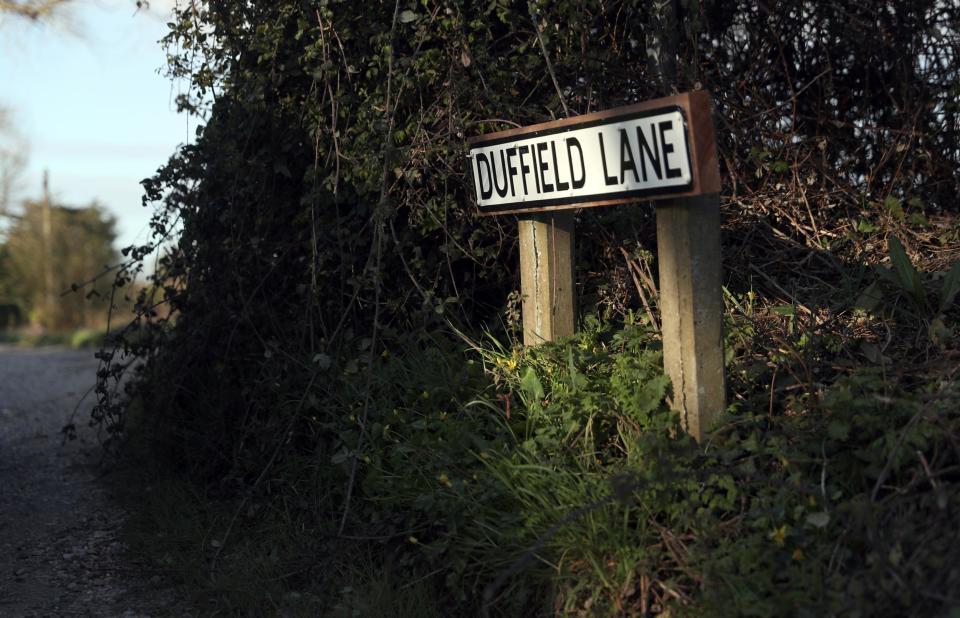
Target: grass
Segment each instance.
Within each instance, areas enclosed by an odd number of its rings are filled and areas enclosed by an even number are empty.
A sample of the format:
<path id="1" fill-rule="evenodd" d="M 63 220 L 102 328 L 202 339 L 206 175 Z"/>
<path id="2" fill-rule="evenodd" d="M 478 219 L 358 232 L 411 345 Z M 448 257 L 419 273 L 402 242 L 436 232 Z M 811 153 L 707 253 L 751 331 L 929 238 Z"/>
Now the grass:
<path id="1" fill-rule="evenodd" d="M 131 514 L 124 529 L 124 540 L 131 553 L 182 584 L 194 611 L 203 616 L 265 616 L 343 618 L 429 618 L 441 616 L 434 575 L 410 577 L 408 568 L 403 576 L 392 559 L 384 554 L 384 544 L 372 540 L 335 538 L 319 529 L 316 521 L 308 518 L 302 504 L 293 504 L 289 495 L 256 496 L 249 500 L 239 499 L 212 486 L 197 483 L 158 464 L 144 432 L 133 431 L 109 483 L 115 498 L 126 506 Z M 130 419 L 134 427 L 143 427 L 142 406 L 133 404 Z"/>
<path id="2" fill-rule="evenodd" d="M 237 516 L 237 502 L 217 499 L 198 493 L 198 488 L 181 478 L 154 479 L 134 492 L 117 489 L 118 496 L 133 512 L 125 527 L 124 540 L 134 556 L 148 556 L 155 569 L 171 575 L 189 591 L 192 607 L 201 615 L 263 616 L 351 618 L 359 617 L 428 618 L 441 616 L 432 577 L 410 579 L 400 576 L 376 545 L 356 540 L 331 541 L 300 523 L 286 519 L 281 511 L 266 504 L 252 505 Z M 122 486 L 131 487 L 129 473 L 125 471 Z M 222 536 L 233 522 L 229 539 Z"/>
<path id="3" fill-rule="evenodd" d="M 102 329 L 83 328 L 69 331 L 36 333 L 23 330 L 0 330 L 0 344 L 14 345 L 19 347 L 32 348 L 55 346 L 66 347 L 74 349 L 90 349 L 99 348 L 102 344 L 106 335 L 106 331 Z"/>

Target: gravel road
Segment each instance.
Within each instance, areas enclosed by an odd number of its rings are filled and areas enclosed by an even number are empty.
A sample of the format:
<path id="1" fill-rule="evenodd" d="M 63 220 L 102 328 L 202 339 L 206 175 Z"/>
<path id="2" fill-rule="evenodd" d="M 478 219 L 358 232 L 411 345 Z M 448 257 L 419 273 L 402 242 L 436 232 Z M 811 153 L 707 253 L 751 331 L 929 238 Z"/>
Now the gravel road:
<path id="1" fill-rule="evenodd" d="M 162 576 L 130 561 L 120 535 L 126 513 L 110 499 L 100 480 L 99 457 L 96 438 L 86 426 L 92 395 L 88 396 L 77 416 L 79 439 L 62 446 L 60 431 L 77 404 L 95 381 L 96 362 L 92 352 L 54 348 L 24 349 L 0 346 L 0 617 L 95 616 L 134 618 L 187 615 L 175 591 Z"/>

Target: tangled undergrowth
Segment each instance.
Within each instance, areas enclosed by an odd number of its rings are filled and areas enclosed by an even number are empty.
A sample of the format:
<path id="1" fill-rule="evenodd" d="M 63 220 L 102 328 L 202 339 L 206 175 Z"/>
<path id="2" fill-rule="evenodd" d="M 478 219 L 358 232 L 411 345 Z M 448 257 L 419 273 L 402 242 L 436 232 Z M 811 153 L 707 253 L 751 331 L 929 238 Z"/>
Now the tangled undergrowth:
<path id="1" fill-rule="evenodd" d="M 726 424 L 701 446 L 685 436 L 663 400 L 666 388 L 657 341 L 648 324 L 632 323 L 618 329 L 594 323 L 572 340 L 531 350 L 488 345 L 465 353 L 454 338 L 399 342 L 395 352 L 377 357 L 374 383 L 345 366 L 315 366 L 305 405 L 279 414 L 288 443 L 280 438 L 258 477 L 185 485 L 163 472 L 150 505 L 139 514 L 132 537 L 138 547 L 191 580 L 222 611 L 241 613 L 290 611 L 297 615 L 393 615 L 387 608 L 409 606 L 411 615 L 654 615 L 781 615 L 786 607 L 797 615 L 932 615 L 953 608 L 960 575 L 957 559 L 960 455 L 960 400 L 955 363 L 908 373 L 887 361 L 838 368 L 831 384 L 778 382 L 776 373 L 804 370 L 790 355 L 771 354 L 763 378 L 744 379 Z M 189 457 L 155 451 L 182 447 L 182 436 L 156 429 L 139 455 L 166 464 Z M 789 339 L 821 370 L 834 357 L 820 341 L 803 341 L 798 333 Z M 361 445 L 362 392 L 378 412 Z M 363 462 L 347 512 L 343 510 L 355 453 Z M 733 358 L 730 374 L 754 372 L 755 357 Z"/>
<path id="2" fill-rule="evenodd" d="M 168 40 L 172 74 L 190 80 L 181 106 L 206 116 L 195 142 L 181 148 L 146 186 L 146 201 L 155 207 L 153 244 L 130 248 L 124 283 L 160 248 L 152 286 L 139 295 L 136 319 L 103 350 L 95 421 L 139 471 L 130 544 L 188 582 L 210 614 L 364 616 L 947 615 L 959 606 L 958 502 L 960 221 L 955 200 L 960 141 L 956 126 L 960 10 L 936 1 L 807 3 L 799 1 L 643 3 L 613 0 L 467 3 L 448 0 L 385 4 L 326 2 L 206 2 L 178 10 Z M 533 349 L 517 347 L 516 249 L 511 219 L 479 218 L 469 205 L 463 173 L 466 136 L 651 98 L 671 87 L 712 91 L 723 179 L 726 341 L 730 407 L 723 423 L 700 445 L 686 437 L 664 399 L 670 387 L 661 369 L 652 207 L 578 212 L 577 267 L 582 331 L 572 339 Z M 664 31 L 676 34 L 676 79 L 663 80 L 663 70 Z"/>

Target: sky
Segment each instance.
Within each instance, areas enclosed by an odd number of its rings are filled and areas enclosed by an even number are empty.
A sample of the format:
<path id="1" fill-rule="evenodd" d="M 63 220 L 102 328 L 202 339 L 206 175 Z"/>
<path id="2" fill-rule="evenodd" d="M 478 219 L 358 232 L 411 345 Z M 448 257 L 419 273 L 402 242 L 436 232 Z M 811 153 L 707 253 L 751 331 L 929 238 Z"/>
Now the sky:
<path id="1" fill-rule="evenodd" d="M 0 106 L 11 111 L 16 128 L 29 146 L 28 163 L 20 197 L 33 199 L 41 195 L 43 169 L 49 170 L 51 194 L 59 202 L 77 207 L 96 200 L 117 218 L 117 248 L 149 240 L 150 210 L 142 206 L 140 181 L 152 175 L 195 132 L 196 120 L 176 113 L 174 101 L 179 87 L 162 74 L 166 55 L 158 41 L 164 34 L 174 0 L 152 0 L 149 10 L 137 10 L 135 0 L 75 0 L 52 23 L 40 24 L 18 18 L 0 17 Z"/>

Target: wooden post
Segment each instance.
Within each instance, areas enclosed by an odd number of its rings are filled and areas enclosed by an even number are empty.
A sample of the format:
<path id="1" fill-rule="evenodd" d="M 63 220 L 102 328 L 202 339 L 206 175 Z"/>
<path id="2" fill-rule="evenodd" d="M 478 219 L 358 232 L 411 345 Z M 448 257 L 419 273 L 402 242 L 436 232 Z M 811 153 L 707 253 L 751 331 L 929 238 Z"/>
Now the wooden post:
<path id="1" fill-rule="evenodd" d="M 573 333 L 572 217 L 568 209 L 628 203 L 640 199 L 665 200 L 658 205 L 657 224 L 665 370 L 673 384 L 672 405 L 681 413 L 685 430 L 699 440 L 716 425 L 725 409 L 724 356 L 722 346 L 722 306 L 719 197 L 721 187 L 710 99 L 708 92 L 696 91 L 618 108 L 475 137 L 470 140 L 470 173 L 480 214 L 489 215 L 519 213 L 524 334 L 524 344 L 534 345 Z"/>
<path id="2" fill-rule="evenodd" d="M 536 345 L 574 334 L 575 320 L 573 262 L 574 226 L 572 210 L 525 215 L 519 219 L 519 226 L 523 335 L 525 345 Z"/>
<path id="3" fill-rule="evenodd" d="M 720 419 L 725 409 L 725 380 L 722 325 L 723 309 L 721 283 L 720 202 L 718 193 L 703 194 L 657 203 L 657 235 L 664 358 L 665 371 L 673 383 L 672 407 L 680 412 L 684 428 L 699 441 Z"/>

